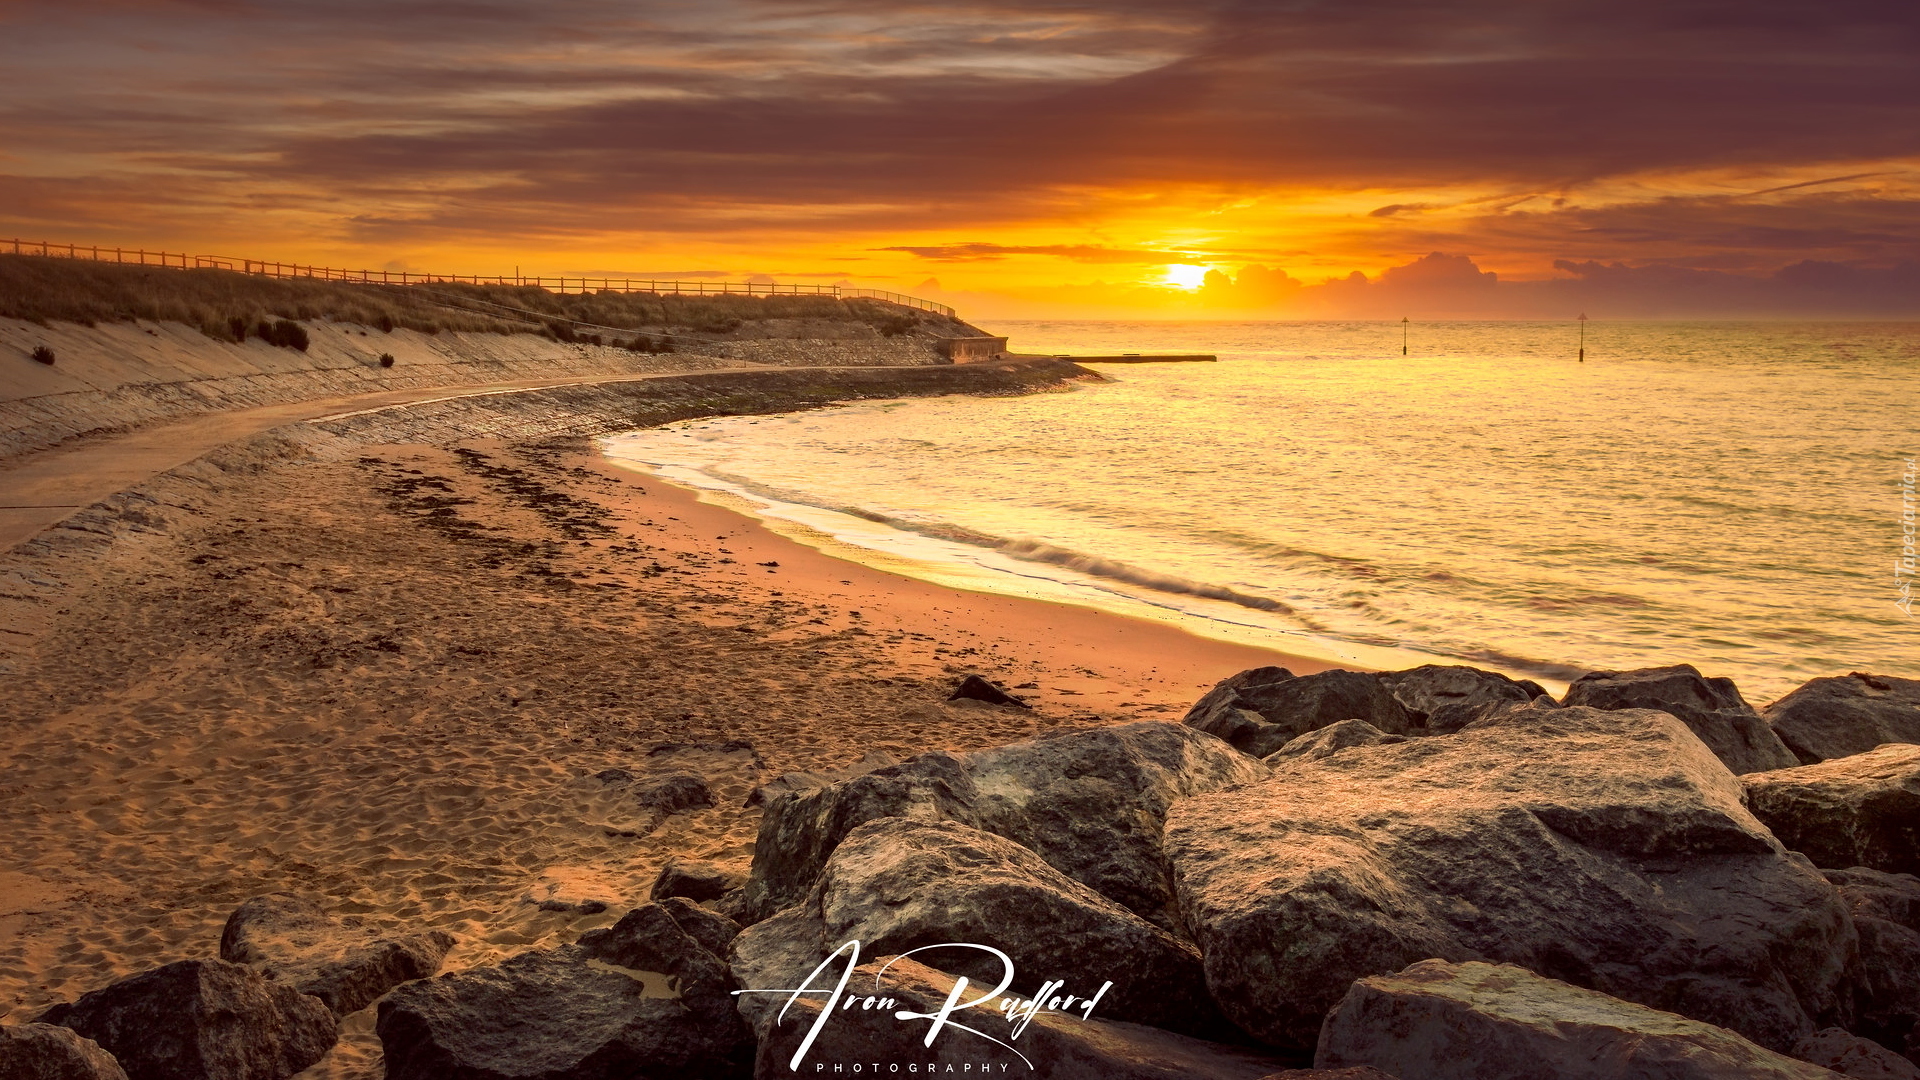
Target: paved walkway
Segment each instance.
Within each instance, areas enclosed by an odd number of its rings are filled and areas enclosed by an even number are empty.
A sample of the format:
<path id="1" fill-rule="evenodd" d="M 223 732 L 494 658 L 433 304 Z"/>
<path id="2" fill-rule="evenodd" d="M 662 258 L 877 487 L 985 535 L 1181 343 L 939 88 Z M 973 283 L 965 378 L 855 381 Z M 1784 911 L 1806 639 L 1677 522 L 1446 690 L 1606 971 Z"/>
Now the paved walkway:
<path id="1" fill-rule="evenodd" d="M 198 415 L 189 419 L 138 429 L 119 436 L 81 440 L 73 445 L 30 455 L 11 466 L 0 466 L 0 551 L 9 550 L 86 506 L 192 460 L 221 445 L 246 438 L 284 424 L 338 414 L 463 397 L 560 386 L 633 381 L 682 375 L 688 372 L 663 372 L 638 375 L 595 375 L 481 385 L 429 387 L 346 396 Z M 756 367 L 707 369 L 701 371 L 760 370 Z"/>

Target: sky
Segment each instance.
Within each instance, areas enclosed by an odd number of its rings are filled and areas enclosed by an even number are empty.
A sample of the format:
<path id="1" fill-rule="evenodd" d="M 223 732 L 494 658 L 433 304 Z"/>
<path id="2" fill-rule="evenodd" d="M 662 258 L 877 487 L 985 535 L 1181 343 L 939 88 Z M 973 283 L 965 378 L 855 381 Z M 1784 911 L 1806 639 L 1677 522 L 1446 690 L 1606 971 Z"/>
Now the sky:
<path id="1" fill-rule="evenodd" d="M 504 2 L 484 0 L 0 0 L 0 237 L 204 252 L 328 265 L 464 273 L 597 274 L 862 285 L 944 300 L 977 317 L 1347 318 L 1920 317 L 1920 5 L 1908 0 L 1351 0 L 884 3 L 782 0 Z"/>

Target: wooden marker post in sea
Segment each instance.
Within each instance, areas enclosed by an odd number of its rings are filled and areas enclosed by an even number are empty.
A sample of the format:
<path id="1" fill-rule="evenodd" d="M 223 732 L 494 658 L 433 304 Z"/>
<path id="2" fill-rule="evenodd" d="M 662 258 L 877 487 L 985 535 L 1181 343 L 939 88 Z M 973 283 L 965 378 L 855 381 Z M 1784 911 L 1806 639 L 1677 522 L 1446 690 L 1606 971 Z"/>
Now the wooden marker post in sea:
<path id="1" fill-rule="evenodd" d="M 1403 316 L 1403 356 L 1407 356 L 1407 334 L 1410 321 L 1409 317 Z"/>
<path id="2" fill-rule="evenodd" d="M 1585 324 L 1588 318 L 1583 312 L 1577 316 L 1580 328 L 1579 349 L 1578 357 L 1580 362 L 1584 362 L 1584 330 Z"/>

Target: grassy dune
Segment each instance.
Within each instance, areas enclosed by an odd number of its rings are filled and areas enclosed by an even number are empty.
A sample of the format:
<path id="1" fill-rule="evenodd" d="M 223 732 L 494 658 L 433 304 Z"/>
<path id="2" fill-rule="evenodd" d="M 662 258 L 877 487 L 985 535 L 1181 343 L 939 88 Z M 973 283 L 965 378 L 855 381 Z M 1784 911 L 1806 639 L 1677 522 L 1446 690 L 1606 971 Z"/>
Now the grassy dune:
<path id="1" fill-rule="evenodd" d="M 403 286 L 302 279 L 281 280 L 216 269 L 178 269 L 20 255 L 0 255 L 0 316 L 40 323 L 63 321 L 87 325 L 138 320 L 172 321 L 194 326 L 211 337 L 232 341 L 278 320 L 330 320 L 420 331 L 538 332 L 566 340 L 593 336 L 597 326 L 661 334 L 752 335 L 752 324 L 774 319 L 834 324 L 832 337 L 966 332 L 965 325 L 947 317 L 875 300 L 809 296 L 683 296 L 670 294 L 558 293 L 532 286 L 415 285 Z"/>

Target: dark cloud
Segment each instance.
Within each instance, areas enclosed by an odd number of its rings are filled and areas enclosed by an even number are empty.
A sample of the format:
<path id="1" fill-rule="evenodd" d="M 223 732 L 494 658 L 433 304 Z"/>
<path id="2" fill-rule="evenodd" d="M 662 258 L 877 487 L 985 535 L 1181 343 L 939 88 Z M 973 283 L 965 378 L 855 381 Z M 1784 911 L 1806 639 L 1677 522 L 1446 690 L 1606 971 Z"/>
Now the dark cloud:
<path id="1" fill-rule="evenodd" d="M 1876 269 L 1806 259 L 1763 276 L 1675 266 L 1629 266 L 1619 263 L 1559 261 L 1560 276 L 1551 280 L 1509 282 L 1481 269 L 1465 256 L 1435 252 L 1370 279 L 1359 273 L 1310 285 L 1262 267 L 1250 266 L 1237 277 L 1210 272 L 1197 300 L 1204 306 L 1251 314 L 1356 318 L 1496 318 L 1569 319 L 1583 312 L 1597 318 L 1913 318 L 1920 315 L 1920 261 Z"/>
<path id="2" fill-rule="evenodd" d="M 1360 217 L 1381 250 L 1503 252 L 1607 261 L 1740 258 L 1768 270 L 1804 257 L 1885 266 L 1916 258 L 1914 206 L 1874 163 L 1920 159 L 1920 5 L 1853 0 L 1811 5 L 1799 0 L 1538 0 L 1209 2 L 859 3 L 816 0 L 537 4 L 499 0 L 80 0 L 55 6 L 0 0 L 0 170 L 22 186 L 65 179 L 73 191 L 116 189 L 102 204 L 43 192 L 0 210 L 0 221 L 83 230 L 106 220 L 198 221 L 216 208 L 293 210 L 330 239 L 371 245 L 502 237 L 536 243 L 617 233 L 648 236 L 942 227 L 964 236 L 1009 223 L 1084 220 L 1089 192 L 1192 184 L 1387 190 L 1471 186 L 1517 193 L 1472 215 L 1431 201 L 1390 203 Z M 1578 194 L 1610 180 L 1659 172 L 1830 167 L 1831 176 L 1713 198 L 1654 195 L 1597 202 Z M 901 249 L 944 261 L 1030 253 L 1090 262 L 1180 261 L 1175 255 L 1105 245 L 1007 246 L 983 241 Z"/>
<path id="3" fill-rule="evenodd" d="M 1371 236 L 1401 248 L 1531 255 L 1543 262 L 1577 253 L 1581 259 L 1685 264 L 1706 268 L 1769 270 L 1805 258 L 1887 265 L 1920 260 L 1920 193 L 1874 190 L 1825 192 L 1807 185 L 1793 185 L 1798 191 L 1777 190 L 1765 202 L 1746 196 L 1665 196 L 1622 205 L 1553 207 L 1545 200 L 1478 214 L 1455 215 L 1442 221 L 1417 217 L 1373 226 Z"/>

